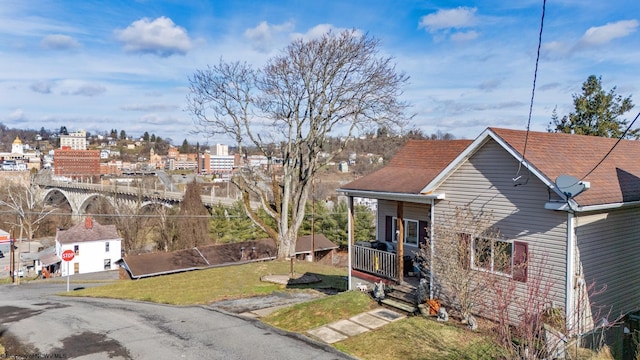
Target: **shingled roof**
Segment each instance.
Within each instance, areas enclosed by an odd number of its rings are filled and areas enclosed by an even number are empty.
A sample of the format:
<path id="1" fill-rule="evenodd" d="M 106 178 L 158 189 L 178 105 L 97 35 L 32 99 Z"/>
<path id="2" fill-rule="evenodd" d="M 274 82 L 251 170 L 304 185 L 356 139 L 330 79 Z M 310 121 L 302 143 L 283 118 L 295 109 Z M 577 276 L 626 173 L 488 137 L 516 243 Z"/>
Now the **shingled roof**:
<path id="1" fill-rule="evenodd" d="M 402 147 L 385 167 L 370 174 L 342 186 L 343 190 L 358 190 L 382 192 L 418 194 L 433 179 L 473 141 L 471 140 L 410 140 Z"/>
<path id="2" fill-rule="evenodd" d="M 338 248 L 339 246 L 335 244 L 330 240 L 320 233 L 316 233 L 313 237 L 313 247 L 315 251 L 322 251 L 334 249 Z M 312 235 L 304 235 L 297 238 L 295 253 L 300 254 L 311 253 L 311 249 Z"/>
<path id="3" fill-rule="evenodd" d="M 102 225 L 98 223 L 89 216 L 85 220 L 85 221 L 75 225 L 67 230 L 58 230 L 56 234 L 56 240 L 62 244 L 70 244 L 79 242 L 83 242 L 107 240 L 121 240 L 116 229 L 115 225 Z"/>
<path id="4" fill-rule="evenodd" d="M 618 140 L 614 138 L 557 133 L 539 132 L 516 130 L 496 128 L 487 129 L 494 134 L 510 148 L 522 156 L 526 140 L 525 161 L 529 163 L 549 180 L 554 181 L 560 175 L 570 175 L 590 183 L 590 188 L 575 197 L 574 201 L 581 206 L 586 206 L 621 203 L 640 201 L 640 142 L 636 140 L 621 140 L 607 156 Z M 606 159 L 602 163 L 598 164 L 606 155 Z"/>
<path id="5" fill-rule="evenodd" d="M 530 165 L 531 174 L 524 168 L 522 175 L 537 176 L 551 188 L 555 190 L 555 180 L 560 175 L 569 175 L 590 183 L 590 188 L 572 199 L 579 207 L 611 205 L 640 201 L 640 140 L 622 140 L 616 145 L 617 139 L 591 136 L 494 128 L 488 128 L 475 140 L 417 140 L 409 141 L 384 168 L 347 184 L 342 186 L 341 190 L 349 190 L 411 194 L 429 193 L 435 191 L 440 183 L 464 161 L 482 147 L 490 139 L 494 139 L 519 161 L 523 161 Z"/>

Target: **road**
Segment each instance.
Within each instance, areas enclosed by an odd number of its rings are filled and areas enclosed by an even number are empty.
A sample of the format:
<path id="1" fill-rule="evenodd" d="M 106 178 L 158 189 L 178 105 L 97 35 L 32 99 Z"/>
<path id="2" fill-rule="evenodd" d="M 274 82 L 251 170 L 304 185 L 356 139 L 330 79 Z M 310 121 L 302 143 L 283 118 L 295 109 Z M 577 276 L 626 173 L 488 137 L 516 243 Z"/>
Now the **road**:
<path id="1" fill-rule="evenodd" d="M 300 335 L 286 333 L 263 324 L 256 320 L 246 319 L 224 313 L 207 306 L 175 306 L 133 301 L 68 297 L 55 295 L 66 290 L 66 284 L 40 282 L 19 285 L 0 285 L 0 333 L 7 331 L 22 342 L 33 347 L 40 358 L 99 359 L 306 359 L 352 359 L 326 345 L 312 341 Z M 83 284 L 78 286 L 88 287 L 93 285 Z"/>

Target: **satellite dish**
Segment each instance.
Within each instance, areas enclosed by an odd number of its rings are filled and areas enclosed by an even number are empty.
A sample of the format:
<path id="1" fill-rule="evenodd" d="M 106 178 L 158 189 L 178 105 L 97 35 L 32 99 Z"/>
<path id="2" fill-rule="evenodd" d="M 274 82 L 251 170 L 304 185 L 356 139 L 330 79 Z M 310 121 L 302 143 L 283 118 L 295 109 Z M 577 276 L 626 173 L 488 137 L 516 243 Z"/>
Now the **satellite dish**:
<path id="1" fill-rule="evenodd" d="M 569 198 L 575 197 L 590 187 L 589 182 L 584 182 L 573 176 L 567 175 L 561 175 L 556 178 L 555 183 L 557 187 L 563 194 Z"/>

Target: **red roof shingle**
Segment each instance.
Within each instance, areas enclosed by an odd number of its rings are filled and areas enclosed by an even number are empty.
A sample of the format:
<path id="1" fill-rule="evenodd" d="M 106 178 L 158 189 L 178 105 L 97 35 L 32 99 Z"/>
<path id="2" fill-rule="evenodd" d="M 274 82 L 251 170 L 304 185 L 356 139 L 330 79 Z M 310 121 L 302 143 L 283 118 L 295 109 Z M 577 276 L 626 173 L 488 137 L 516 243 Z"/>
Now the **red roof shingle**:
<path id="1" fill-rule="evenodd" d="M 473 141 L 469 140 L 410 140 L 394 156 L 387 166 L 375 172 L 344 185 L 343 189 L 385 192 L 419 194 L 422 189 L 433 179 Z"/>
<path id="2" fill-rule="evenodd" d="M 63 244 L 68 244 L 80 242 L 84 242 L 105 240 L 120 239 L 115 225 L 101 225 L 91 218 L 90 217 L 86 219 L 90 219 L 75 225 L 67 230 L 58 230 L 56 236 L 56 240 Z"/>
<path id="3" fill-rule="evenodd" d="M 640 142 L 635 140 L 621 140 L 615 148 L 599 166 L 598 164 L 613 147 L 618 139 L 592 136 L 542 132 L 531 132 L 527 135 L 527 131 L 495 128 L 489 129 L 521 155 L 522 155 L 526 138 L 527 146 L 524 156 L 526 161 L 530 163 L 550 180 L 554 181 L 560 175 L 570 175 L 590 183 L 590 188 L 573 199 L 581 206 L 609 204 L 636 201 L 640 201 Z"/>

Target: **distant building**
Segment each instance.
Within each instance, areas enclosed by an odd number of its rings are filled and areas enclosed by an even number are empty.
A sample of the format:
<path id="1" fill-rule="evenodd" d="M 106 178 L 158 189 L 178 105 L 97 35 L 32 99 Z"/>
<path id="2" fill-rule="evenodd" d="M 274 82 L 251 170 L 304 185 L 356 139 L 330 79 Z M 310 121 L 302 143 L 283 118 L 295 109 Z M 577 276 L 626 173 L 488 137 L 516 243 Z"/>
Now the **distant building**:
<path id="1" fill-rule="evenodd" d="M 56 255 L 61 259 L 63 251 L 70 250 L 74 252 L 74 257 L 68 264 L 63 264 L 60 269 L 63 276 L 96 272 L 109 270 L 117 268 L 116 262 L 121 259 L 121 246 L 122 238 L 119 236 L 115 225 L 102 225 L 96 222 L 89 216 L 82 222 L 66 230 L 58 230 L 55 237 Z"/>
<path id="2" fill-rule="evenodd" d="M 87 150 L 87 145 L 86 132 L 83 130 L 78 130 L 77 132 L 71 133 L 68 135 L 60 135 L 60 148 L 68 147 L 74 150 Z"/>
<path id="3" fill-rule="evenodd" d="M 100 150 L 76 150 L 64 147 L 66 148 L 55 149 L 54 154 L 54 175 L 59 176 L 68 177 L 74 179 L 81 179 L 86 178 L 99 177 L 100 173 Z"/>
<path id="4" fill-rule="evenodd" d="M 228 150 L 228 145 L 222 144 L 216 144 L 215 147 L 212 152 L 213 155 L 225 156 L 229 155 Z"/>
<path id="5" fill-rule="evenodd" d="M 204 152 L 206 153 L 200 154 L 199 161 L 199 172 L 205 174 L 228 174 L 232 173 L 234 169 L 237 165 L 236 156 L 232 155 L 221 155 L 211 154 L 208 152 Z"/>
<path id="6" fill-rule="evenodd" d="M 349 171 L 349 164 L 345 161 L 343 161 L 339 163 L 338 168 L 339 171 L 345 173 Z"/>

